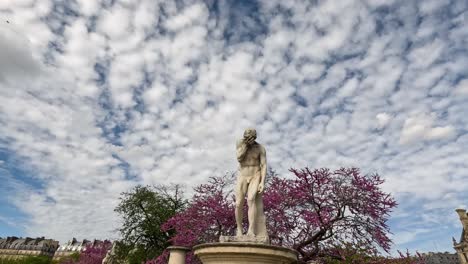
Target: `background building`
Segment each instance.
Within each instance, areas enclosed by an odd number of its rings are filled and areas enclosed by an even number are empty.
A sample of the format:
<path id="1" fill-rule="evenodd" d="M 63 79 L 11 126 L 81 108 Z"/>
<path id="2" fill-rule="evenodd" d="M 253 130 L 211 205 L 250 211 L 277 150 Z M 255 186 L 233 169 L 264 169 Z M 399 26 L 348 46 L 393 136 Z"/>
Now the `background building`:
<path id="1" fill-rule="evenodd" d="M 36 238 L 32 238 L 28 237 L 24 238 L 12 237 L 5 238 L 0 238 L 0 258 L 16 258 L 28 256 L 41 256 L 54 257 L 55 252 L 59 245 L 59 242 L 52 239 L 45 239 L 44 237 Z"/>
<path id="2" fill-rule="evenodd" d="M 434 253 L 435 252 L 428 252 L 430 253 L 425 253 L 421 254 L 425 264 L 459 264 L 459 259 L 457 253 L 442 252 L 438 252 Z"/>
<path id="3" fill-rule="evenodd" d="M 81 240 L 83 241 L 79 241 L 75 238 L 72 238 L 72 240 L 67 242 L 67 244 L 60 246 L 55 252 L 54 259 L 57 259 L 70 256 L 74 253 L 78 253 L 85 249 L 88 246 L 95 246 L 104 242 L 95 239 L 92 241 L 85 239 Z"/>

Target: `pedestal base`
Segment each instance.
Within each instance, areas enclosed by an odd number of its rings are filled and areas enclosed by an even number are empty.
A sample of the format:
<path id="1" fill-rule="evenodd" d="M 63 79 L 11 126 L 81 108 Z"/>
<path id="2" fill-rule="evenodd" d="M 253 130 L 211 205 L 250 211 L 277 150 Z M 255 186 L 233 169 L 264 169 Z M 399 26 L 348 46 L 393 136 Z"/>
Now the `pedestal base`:
<path id="1" fill-rule="evenodd" d="M 170 253 L 169 257 L 168 264 L 185 264 L 186 258 L 186 253 L 191 250 L 190 249 L 186 247 L 174 246 L 173 246 L 166 248 L 168 249 Z"/>
<path id="2" fill-rule="evenodd" d="M 203 264 L 243 264 L 247 263 L 252 264 L 289 264 L 297 262 L 297 252 L 291 249 L 282 247 L 262 244 L 235 242 L 230 242 L 228 243 L 211 243 L 198 245 L 194 247 L 194 254 L 201 260 Z"/>
<path id="3" fill-rule="evenodd" d="M 248 243 L 252 243 L 269 244 L 269 237 L 267 236 L 253 236 L 243 235 L 241 236 L 220 236 L 219 242 L 225 243 L 232 242 Z"/>

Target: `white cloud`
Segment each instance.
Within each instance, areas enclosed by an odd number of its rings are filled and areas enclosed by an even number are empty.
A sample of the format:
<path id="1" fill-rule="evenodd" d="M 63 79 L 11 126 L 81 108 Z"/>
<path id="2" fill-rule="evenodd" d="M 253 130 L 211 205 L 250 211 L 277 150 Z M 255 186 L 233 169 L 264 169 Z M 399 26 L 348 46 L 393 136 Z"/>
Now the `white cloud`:
<path id="1" fill-rule="evenodd" d="M 380 113 L 376 115 L 378 127 L 382 128 L 383 127 L 384 127 L 390 122 L 392 117 L 389 114 L 385 113 Z"/>
<path id="2" fill-rule="evenodd" d="M 468 79 L 462 79 L 457 85 L 454 90 L 454 93 L 458 95 L 468 95 Z"/>
<path id="3" fill-rule="evenodd" d="M 146 90 L 144 96 L 143 96 L 149 108 L 161 108 L 163 104 L 167 104 L 167 100 L 166 100 L 169 96 L 169 90 L 165 85 L 158 83 L 154 83 L 152 87 L 150 89 Z"/>
<path id="4" fill-rule="evenodd" d="M 435 127 L 429 130 L 425 136 L 425 138 L 432 140 L 435 139 L 445 139 L 454 135 L 455 132 L 453 127 L 451 126 L 445 126 L 441 127 Z"/>
<path id="5" fill-rule="evenodd" d="M 409 56 L 413 63 L 412 62 L 411 66 L 419 68 L 426 68 L 435 62 L 439 57 L 444 48 L 443 46 L 444 44 L 440 40 L 436 39 L 435 40 L 422 46 L 414 48 L 409 55 Z"/>
<path id="6" fill-rule="evenodd" d="M 133 24 L 137 29 L 141 28 L 144 30 L 151 30 L 158 26 L 158 21 L 157 20 L 159 16 L 160 11 L 156 2 L 152 1 L 142 1 L 144 2 L 140 2 L 136 8 Z"/>
<path id="7" fill-rule="evenodd" d="M 408 231 L 403 231 L 395 234 L 393 238 L 396 243 L 400 244 L 404 244 L 412 241 L 416 238 L 417 234 L 416 232 Z"/>
<path id="8" fill-rule="evenodd" d="M 201 3 L 197 3 L 185 8 L 185 9 L 178 14 L 170 18 L 166 22 L 166 26 L 169 30 L 176 31 L 185 28 L 189 26 L 194 26 L 197 22 L 202 23 L 206 22 L 207 11 L 205 5 Z"/>
<path id="9" fill-rule="evenodd" d="M 447 126 L 433 126 L 434 120 L 434 115 L 416 115 L 406 119 L 401 132 L 400 141 L 401 144 L 406 144 L 425 139 L 430 140 L 445 139 L 453 136 L 455 132 L 453 127 L 449 125 Z"/>
<path id="10" fill-rule="evenodd" d="M 406 119 L 402 130 L 400 139 L 400 143 L 404 144 L 414 142 L 412 141 L 420 140 L 424 138 L 424 136 L 431 127 L 433 121 L 431 117 L 427 116 L 419 116 L 415 117 L 411 117 Z"/>
<path id="11" fill-rule="evenodd" d="M 394 0 L 367 0 L 367 3 L 375 7 L 383 6 L 387 6 L 392 4 L 396 1 Z"/>
<path id="12" fill-rule="evenodd" d="M 432 0 L 428 0 L 430 1 L 422 1 L 419 6 L 422 13 L 425 14 L 430 14 L 440 9 L 445 5 L 447 4 L 446 2 L 442 1 Z"/>
<path id="13" fill-rule="evenodd" d="M 80 6 L 80 11 L 84 14 L 82 15 L 90 16 L 96 13 L 99 9 L 100 5 L 99 1 L 93 1 L 81 0 L 77 0 L 77 1 Z"/>
<path id="14" fill-rule="evenodd" d="M 15 30 L 13 26 L 6 25 L 0 28 L 0 81 L 10 80 L 18 78 L 32 78 L 40 74 L 41 65 L 37 58 L 34 57 L 31 51 L 30 41 L 20 33 Z"/>
<path id="15" fill-rule="evenodd" d="M 99 30 L 104 34 L 108 36 L 113 39 L 119 39 L 125 37 L 130 28 L 130 16 L 131 12 L 126 8 L 120 5 L 116 4 L 111 10 L 104 10 L 103 13 L 104 13 L 100 18 L 98 26 Z"/>

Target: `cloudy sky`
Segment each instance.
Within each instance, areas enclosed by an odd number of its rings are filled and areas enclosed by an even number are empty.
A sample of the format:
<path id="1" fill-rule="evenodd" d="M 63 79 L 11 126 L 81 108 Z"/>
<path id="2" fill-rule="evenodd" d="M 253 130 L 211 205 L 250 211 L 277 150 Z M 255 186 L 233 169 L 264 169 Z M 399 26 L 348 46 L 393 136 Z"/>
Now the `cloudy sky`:
<path id="1" fill-rule="evenodd" d="M 118 217 L 113 212 L 120 193 L 137 184 L 182 183 L 190 187 L 206 181 L 208 177 L 236 169 L 235 142 L 246 127 L 256 127 L 260 142 L 266 146 L 269 165 L 287 178 L 287 168 L 358 166 L 365 173 L 379 172 L 386 180 L 384 188 L 395 196 L 400 205 L 390 219 L 395 248 L 425 251 L 451 250 L 451 236 L 459 237 L 461 226 L 454 208 L 468 206 L 468 4 L 465 0 L 374 0 L 298 1 L 270 0 L 259 1 L 133 0 L 1 0 L 0 5 L 0 235 L 47 236 L 64 242 L 72 238 L 117 238 Z"/>

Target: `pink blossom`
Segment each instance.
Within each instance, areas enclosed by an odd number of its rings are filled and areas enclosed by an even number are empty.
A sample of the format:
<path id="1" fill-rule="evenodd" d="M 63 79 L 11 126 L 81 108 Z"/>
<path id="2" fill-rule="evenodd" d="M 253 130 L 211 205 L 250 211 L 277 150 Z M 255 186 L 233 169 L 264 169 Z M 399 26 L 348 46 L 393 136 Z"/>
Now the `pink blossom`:
<path id="1" fill-rule="evenodd" d="M 264 194 L 264 206 L 267 219 L 267 226 L 272 244 L 286 246 L 298 251 L 302 262 L 320 258 L 331 254 L 331 249 L 344 247 L 350 244 L 367 252 L 376 252 L 378 247 L 388 252 L 391 244 L 387 222 L 390 212 L 397 204 L 391 195 L 382 191 L 380 187 L 384 181 L 378 174 L 364 175 L 356 168 L 343 168 L 333 171 L 324 168 L 313 170 L 305 169 L 291 169 L 293 178 L 281 178 L 270 172 L 268 185 Z M 220 235 L 233 235 L 235 230 L 234 207 L 234 198 L 232 192 L 233 175 L 227 175 L 223 177 L 212 177 L 207 184 L 203 184 L 195 188 L 195 194 L 189 207 L 166 222 L 162 227 L 164 231 L 175 230 L 176 235 L 170 239 L 174 245 L 191 247 L 197 244 L 218 241 Z M 197 261 L 188 256 L 189 261 Z"/>

